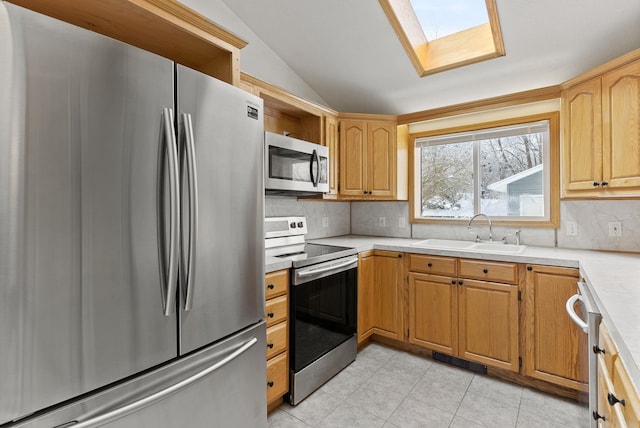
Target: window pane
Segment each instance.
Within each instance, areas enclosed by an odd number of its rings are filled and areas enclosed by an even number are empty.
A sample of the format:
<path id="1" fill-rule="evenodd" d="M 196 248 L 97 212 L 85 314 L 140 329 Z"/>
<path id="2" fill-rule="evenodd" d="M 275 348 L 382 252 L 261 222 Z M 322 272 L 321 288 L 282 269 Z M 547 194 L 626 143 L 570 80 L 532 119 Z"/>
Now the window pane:
<path id="1" fill-rule="evenodd" d="M 480 141 L 480 186 L 481 190 L 480 201 L 481 212 L 491 216 L 544 216 L 544 197 L 543 144 L 545 135 L 541 133 L 530 133 L 514 136 L 488 139 Z"/>
<path id="2" fill-rule="evenodd" d="M 421 210 L 422 216 L 451 218 L 456 217 L 472 217 L 474 208 L 473 171 L 473 142 L 429 146 L 423 146 L 420 150 L 421 176 Z"/>

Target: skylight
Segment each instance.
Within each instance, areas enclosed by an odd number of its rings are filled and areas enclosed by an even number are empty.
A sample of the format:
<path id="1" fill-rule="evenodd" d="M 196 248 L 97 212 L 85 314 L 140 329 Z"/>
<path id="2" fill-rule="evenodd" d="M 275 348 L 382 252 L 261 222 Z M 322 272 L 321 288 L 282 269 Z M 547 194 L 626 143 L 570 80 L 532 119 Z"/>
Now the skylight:
<path id="1" fill-rule="evenodd" d="M 447 36 L 479 25 L 488 23 L 489 21 L 485 0 L 409 0 L 428 41 L 433 40 Z"/>
<path id="2" fill-rule="evenodd" d="M 505 55 L 495 0 L 378 0 L 407 53 L 419 76 L 423 76 Z"/>

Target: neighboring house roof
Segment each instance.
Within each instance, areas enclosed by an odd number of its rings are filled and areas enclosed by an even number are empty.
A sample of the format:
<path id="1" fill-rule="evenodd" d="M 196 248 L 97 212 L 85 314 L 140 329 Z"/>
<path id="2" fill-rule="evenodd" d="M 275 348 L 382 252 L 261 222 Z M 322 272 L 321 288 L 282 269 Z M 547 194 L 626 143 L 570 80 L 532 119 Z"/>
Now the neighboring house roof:
<path id="1" fill-rule="evenodd" d="M 504 179 L 491 184 L 487 186 L 488 189 L 494 191 L 502 193 L 507 193 L 507 189 L 509 184 L 519 181 L 536 173 L 542 171 L 543 167 L 543 163 L 536 166 L 513 175 Z"/>

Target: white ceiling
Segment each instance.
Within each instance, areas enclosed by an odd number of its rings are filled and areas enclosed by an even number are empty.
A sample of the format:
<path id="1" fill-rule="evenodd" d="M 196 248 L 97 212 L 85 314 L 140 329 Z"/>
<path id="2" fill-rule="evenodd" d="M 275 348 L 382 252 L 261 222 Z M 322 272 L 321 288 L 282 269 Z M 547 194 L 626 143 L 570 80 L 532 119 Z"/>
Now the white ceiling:
<path id="1" fill-rule="evenodd" d="M 425 77 L 419 78 L 377 0 L 273 0 L 265 1 L 223 0 L 239 17 L 314 90 L 333 108 L 339 111 L 388 114 L 403 114 L 559 84 L 602 63 L 640 47 L 640 0 L 497 0 L 506 56 Z"/>

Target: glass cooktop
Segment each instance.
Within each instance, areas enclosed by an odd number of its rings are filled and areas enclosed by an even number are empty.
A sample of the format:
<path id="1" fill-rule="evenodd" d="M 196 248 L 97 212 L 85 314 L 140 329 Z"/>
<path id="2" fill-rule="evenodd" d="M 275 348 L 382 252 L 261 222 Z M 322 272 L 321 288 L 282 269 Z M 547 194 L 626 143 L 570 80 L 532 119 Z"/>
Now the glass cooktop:
<path id="1" fill-rule="evenodd" d="M 285 254 L 276 257 L 287 260 L 291 260 L 294 268 L 301 267 L 352 255 L 357 253 L 356 249 L 352 248 L 319 244 L 305 243 L 304 251 L 292 254 Z"/>

